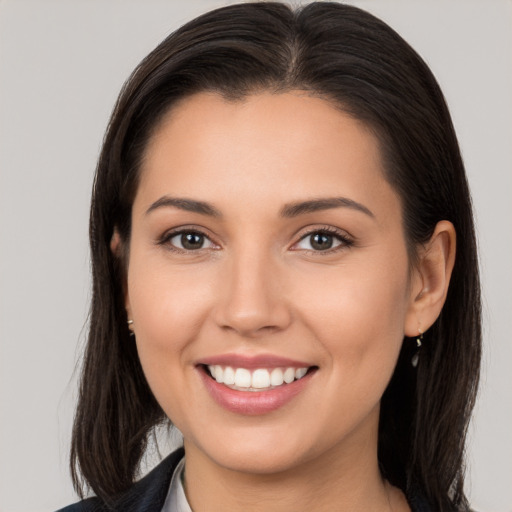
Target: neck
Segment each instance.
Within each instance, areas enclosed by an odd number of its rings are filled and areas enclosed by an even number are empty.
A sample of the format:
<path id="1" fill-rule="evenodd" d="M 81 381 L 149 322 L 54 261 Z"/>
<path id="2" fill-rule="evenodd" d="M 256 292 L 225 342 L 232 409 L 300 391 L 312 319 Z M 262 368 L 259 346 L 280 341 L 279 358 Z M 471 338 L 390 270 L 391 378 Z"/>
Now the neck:
<path id="1" fill-rule="evenodd" d="M 357 433 L 358 439 L 346 439 L 328 452 L 307 459 L 287 470 L 258 474 L 238 471 L 219 465 L 200 450 L 185 441 L 186 458 L 185 491 L 193 512 L 204 512 L 213 510 L 255 512 L 280 512 L 292 510 L 296 512 L 332 512 L 334 503 L 337 510 L 366 511 L 370 510 L 389 511 L 409 511 L 403 494 L 383 480 L 378 469 L 376 431 L 360 437 L 362 432 Z"/>

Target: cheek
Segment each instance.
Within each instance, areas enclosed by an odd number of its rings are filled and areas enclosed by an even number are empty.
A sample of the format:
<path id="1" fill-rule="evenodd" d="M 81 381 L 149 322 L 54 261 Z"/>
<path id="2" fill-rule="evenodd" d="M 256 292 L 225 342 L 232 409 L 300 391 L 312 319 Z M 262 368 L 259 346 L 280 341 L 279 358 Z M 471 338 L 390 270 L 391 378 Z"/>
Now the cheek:
<path id="1" fill-rule="evenodd" d="M 128 275 L 128 299 L 135 330 L 138 353 L 145 375 L 154 393 L 158 396 L 162 389 L 169 388 L 169 378 L 174 380 L 173 387 L 180 386 L 181 368 L 186 367 L 190 359 L 187 349 L 191 341 L 197 337 L 205 318 L 211 298 L 213 282 L 197 272 L 170 271 L 168 265 L 152 262 L 149 257 L 138 258 L 135 253 L 130 263 Z"/>
<path id="2" fill-rule="evenodd" d="M 128 275 L 128 299 L 138 335 L 148 334 L 151 340 L 164 341 L 168 344 L 178 342 L 181 332 L 185 336 L 189 336 L 194 327 L 199 328 L 199 321 L 204 313 L 205 303 L 209 301 L 212 293 L 213 283 L 208 269 L 172 267 L 161 256 L 141 255 L 134 254 L 130 264 Z"/>
<path id="3" fill-rule="evenodd" d="M 406 307 L 407 273 L 398 261 L 394 272 L 389 265 L 361 265 L 362 272 L 356 271 L 355 266 L 333 269 L 332 274 L 323 280 L 325 284 L 319 293 L 318 281 L 310 274 L 301 291 L 297 288 L 295 296 L 300 307 L 302 321 L 314 335 L 324 354 L 324 368 L 328 376 L 317 411 L 318 417 L 331 418 L 324 423 L 337 425 L 348 431 L 360 422 L 377 407 L 394 371 L 403 339 Z"/>
<path id="4" fill-rule="evenodd" d="M 156 399 L 167 415 L 183 432 L 187 431 L 187 421 L 182 421 L 189 416 L 189 401 L 181 398 L 191 396 L 188 383 L 193 376 L 194 368 L 190 351 L 191 341 L 196 339 L 203 323 L 211 294 L 211 284 L 208 279 L 204 279 L 196 272 L 171 272 L 168 265 L 154 264 L 147 258 L 138 259 L 134 257 L 131 261 L 128 276 L 128 289 L 130 306 L 135 328 L 135 339 L 140 362 L 147 381 Z"/>
<path id="5" fill-rule="evenodd" d="M 305 283 L 302 279 L 303 286 L 296 289 L 294 295 L 300 306 L 303 320 L 316 335 L 328 353 L 333 366 L 350 366 L 354 371 L 381 370 L 387 375 L 394 367 L 404 337 L 404 324 L 407 307 L 407 291 L 408 281 L 406 256 L 399 254 L 384 259 L 381 254 L 379 258 L 358 261 L 344 267 L 333 268 L 320 280 L 310 272 Z M 318 282 L 325 283 L 320 288 Z"/>

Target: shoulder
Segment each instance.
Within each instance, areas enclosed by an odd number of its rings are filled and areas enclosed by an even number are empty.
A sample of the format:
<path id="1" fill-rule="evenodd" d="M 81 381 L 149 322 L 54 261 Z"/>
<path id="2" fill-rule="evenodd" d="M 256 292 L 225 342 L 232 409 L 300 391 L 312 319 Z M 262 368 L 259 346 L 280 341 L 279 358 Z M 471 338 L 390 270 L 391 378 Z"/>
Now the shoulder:
<path id="1" fill-rule="evenodd" d="M 167 494 L 173 472 L 177 465 L 184 455 L 184 450 L 181 448 L 171 454 L 166 458 L 147 475 L 115 499 L 112 503 L 108 504 L 97 497 L 88 498 L 79 502 L 61 509 L 58 512 L 160 512 L 164 504 Z"/>
<path id="2" fill-rule="evenodd" d="M 105 510 L 104 506 L 99 498 L 93 497 L 95 498 L 89 498 L 74 504 L 70 505 L 58 510 L 57 512 L 93 512 Z"/>

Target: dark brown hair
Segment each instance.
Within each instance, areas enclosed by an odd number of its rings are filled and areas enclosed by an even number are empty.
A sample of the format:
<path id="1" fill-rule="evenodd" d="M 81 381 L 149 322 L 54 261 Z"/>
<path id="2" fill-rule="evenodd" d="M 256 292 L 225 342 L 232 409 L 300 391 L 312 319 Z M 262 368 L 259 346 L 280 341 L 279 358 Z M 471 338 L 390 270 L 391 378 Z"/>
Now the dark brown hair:
<path id="1" fill-rule="evenodd" d="M 438 221 L 451 220 L 457 232 L 457 257 L 446 302 L 439 318 L 425 335 L 418 368 L 410 365 L 412 342 L 404 343 L 394 375 L 382 399 L 379 435 L 379 462 L 383 476 L 407 493 L 419 488 L 437 511 L 467 509 L 463 488 L 465 435 L 478 384 L 481 343 L 479 277 L 471 202 L 463 164 L 451 119 L 440 88 L 426 64 L 396 32 L 371 14 L 351 6 L 330 2 L 313 3 L 294 10 L 284 4 L 264 2 L 233 5 L 206 13 L 174 32 L 143 60 L 123 87 L 106 133 L 94 183 L 90 221 L 93 286 L 90 325 L 73 432 L 71 463 L 74 486 L 82 494 L 86 486 L 106 500 L 133 484 L 150 432 L 166 418 L 147 384 L 127 328 L 123 296 L 124 269 L 108 248 L 115 227 L 126 246 L 130 242 L 131 208 L 137 188 L 141 158 L 148 141 L 163 115 L 180 99 L 200 91 L 214 91 L 233 101 L 262 90 L 277 92 L 303 90 L 321 97 L 368 125 L 379 138 L 386 177 L 401 197 L 406 237 L 412 257 L 416 247 L 429 239 Z"/>

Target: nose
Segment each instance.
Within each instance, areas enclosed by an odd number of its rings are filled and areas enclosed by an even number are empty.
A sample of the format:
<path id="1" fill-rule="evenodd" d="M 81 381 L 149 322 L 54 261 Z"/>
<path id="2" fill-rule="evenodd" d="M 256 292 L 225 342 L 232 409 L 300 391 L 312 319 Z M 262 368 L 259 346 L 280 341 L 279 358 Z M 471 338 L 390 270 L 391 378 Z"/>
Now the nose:
<path id="1" fill-rule="evenodd" d="M 217 325 L 226 331 L 236 332 L 240 336 L 248 338 L 256 338 L 268 333 L 280 331 L 288 327 L 291 321 L 291 312 L 284 288 L 282 271 L 277 263 L 261 254 L 256 250 L 251 250 L 232 258 L 227 262 L 222 276 L 217 303 L 214 312 L 214 318 Z"/>

